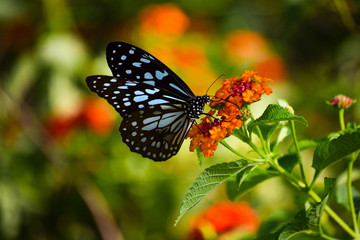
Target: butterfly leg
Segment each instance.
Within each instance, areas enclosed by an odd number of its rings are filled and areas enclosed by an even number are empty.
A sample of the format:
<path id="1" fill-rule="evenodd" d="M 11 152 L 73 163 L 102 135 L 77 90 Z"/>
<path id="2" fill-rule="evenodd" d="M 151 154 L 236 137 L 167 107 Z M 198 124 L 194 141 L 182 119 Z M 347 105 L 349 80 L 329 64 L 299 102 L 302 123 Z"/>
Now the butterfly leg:
<path id="1" fill-rule="evenodd" d="M 194 119 L 193 123 L 196 127 L 197 126 L 200 131 L 204 134 L 206 133 L 200 128 L 195 120 Z"/>

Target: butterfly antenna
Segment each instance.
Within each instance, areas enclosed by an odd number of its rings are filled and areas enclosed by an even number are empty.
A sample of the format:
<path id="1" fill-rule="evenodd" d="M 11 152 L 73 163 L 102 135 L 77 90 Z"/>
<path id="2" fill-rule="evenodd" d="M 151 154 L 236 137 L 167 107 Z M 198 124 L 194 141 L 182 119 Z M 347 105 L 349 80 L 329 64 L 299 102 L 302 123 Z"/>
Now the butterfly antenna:
<path id="1" fill-rule="evenodd" d="M 226 75 L 225 74 L 221 74 L 218 78 L 216 78 L 213 82 L 208 88 L 205 95 L 207 95 L 207 94 L 209 90 L 217 80 L 218 80 L 222 77 Z"/>

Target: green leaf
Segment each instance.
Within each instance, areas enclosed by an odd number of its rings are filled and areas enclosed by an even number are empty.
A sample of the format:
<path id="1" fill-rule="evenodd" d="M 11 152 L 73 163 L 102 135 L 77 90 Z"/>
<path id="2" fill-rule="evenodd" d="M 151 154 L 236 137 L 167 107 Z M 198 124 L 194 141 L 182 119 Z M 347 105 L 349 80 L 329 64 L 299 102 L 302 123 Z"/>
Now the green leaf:
<path id="1" fill-rule="evenodd" d="M 295 166 L 298 162 L 298 159 L 296 154 L 288 154 L 290 155 L 285 155 L 278 159 L 279 165 L 283 168 L 289 173 L 291 173 L 291 172 Z"/>
<path id="2" fill-rule="evenodd" d="M 202 153 L 199 148 L 198 146 L 196 149 L 197 158 L 198 157 L 199 164 L 201 167 L 204 159 L 204 158 Z"/>
<path id="3" fill-rule="evenodd" d="M 322 240 L 325 239 L 320 236 L 320 235 L 313 232 L 309 230 L 301 231 L 292 231 L 292 229 L 285 233 L 280 235 L 278 239 L 281 240 Z"/>
<path id="4" fill-rule="evenodd" d="M 347 132 L 340 132 L 336 137 L 331 139 L 332 140 L 326 139 L 322 140 L 318 145 L 314 153 L 312 167 L 316 170 L 317 174 L 325 168 L 331 164 L 332 164 L 346 156 L 360 149 L 360 129 L 355 131 Z"/>
<path id="5" fill-rule="evenodd" d="M 253 239 L 254 240 L 274 240 L 278 239 L 279 235 L 279 233 L 272 233 L 265 235 L 261 235 Z"/>
<path id="6" fill-rule="evenodd" d="M 316 147 L 318 145 L 318 141 L 305 139 L 306 140 L 299 140 L 298 142 L 299 150 L 302 151 L 309 148 Z M 294 145 L 292 145 L 289 150 L 289 153 L 296 153 L 296 150 Z"/>
<path id="7" fill-rule="evenodd" d="M 269 170 L 265 170 L 260 168 L 255 168 L 247 174 L 245 178 L 243 179 L 240 188 L 239 185 L 239 181 L 235 177 L 230 179 L 227 183 L 227 190 L 228 196 L 230 200 L 234 200 L 240 195 L 245 193 L 260 183 L 266 180 L 279 175 L 276 171 Z"/>
<path id="8" fill-rule="evenodd" d="M 327 195 L 329 195 L 330 196 L 335 188 L 336 180 L 336 178 L 329 178 L 325 177 L 324 180 L 324 189 L 323 198 Z"/>
<path id="9" fill-rule="evenodd" d="M 320 220 L 324 210 L 324 208 L 328 200 L 329 195 L 327 194 L 322 200 L 322 201 L 317 203 L 310 209 L 309 210 L 308 219 L 308 223 L 311 229 L 315 231 L 320 231 L 319 227 L 320 223 Z"/>
<path id="10" fill-rule="evenodd" d="M 265 124 L 258 124 L 258 125 L 260 128 L 261 133 L 264 139 L 266 140 L 270 139 L 270 138 L 273 133 L 277 128 L 279 124 L 279 122 L 275 122 L 277 123 L 271 125 Z M 254 132 L 258 137 L 259 135 L 257 131 Z"/>
<path id="11" fill-rule="evenodd" d="M 278 143 L 282 142 L 285 138 L 291 135 L 291 130 L 285 125 L 283 125 L 279 132 L 276 142 Z"/>
<path id="12" fill-rule="evenodd" d="M 267 236 L 268 234 L 280 231 L 278 235 L 280 234 L 281 230 L 285 223 L 289 222 L 294 216 L 295 215 L 291 212 L 283 210 L 276 210 L 273 212 L 262 221 L 261 224 L 258 234 L 260 236 Z"/>
<path id="13" fill-rule="evenodd" d="M 281 124 L 281 127 L 276 139 L 276 140 L 271 143 L 271 149 L 273 152 L 277 152 L 278 146 L 280 143 L 290 135 L 291 135 L 291 132 L 289 128 L 285 124 Z"/>
<path id="14" fill-rule="evenodd" d="M 235 128 L 232 133 L 232 135 L 233 135 L 238 138 L 242 141 L 245 142 L 249 142 L 251 140 L 247 131 L 246 124 L 244 124 L 239 128 Z"/>
<path id="15" fill-rule="evenodd" d="M 308 228 L 307 219 L 305 211 L 300 211 L 292 222 L 285 226 L 281 232 L 278 239 L 281 240 L 317 240 L 322 239 L 319 234 L 313 231 Z"/>
<path id="16" fill-rule="evenodd" d="M 193 207 L 205 196 L 219 185 L 233 176 L 243 171 L 251 165 L 253 165 L 244 160 L 239 160 L 234 162 L 228 162 L 215 165 L 205 169 L 195 181 L 192 186 L 189 190 L 184 199 L 180 209 L 180 213 L 175 222 L 175 226 L 183 215 Z"/>
<path id="17" fill-rule="evenodd" d="M 250 166 L 244 169 L 244 170 L 228 179 L 227 183 L 226 181 L 227 186 L 227 190 L 228 196 L 231 201 L 234 201 L 238 195 L 237 193 L 238 193 L 242 183 L 249 173 L 255 169 L 256 169 L 257 165 L 250 165 Z"/>
<path id="18" fill-rule="evenodd" d="M 341 185 L 343 186 L 338 187 L 336 191 L 336 199 L 337 203 L 342 205 L 348 210 L 350 210 L 348 197 L 347 190 L 347 186 L 345 185 Z M 360 193 L 352 186 L 351 188 L 356 212 L 358 212 L 360 209 Z"/>
<path id="19" fill-rule="evenodd" d="M 306 120 L 301 116 L 297 116 L 291 113 L 283 107 L 279 105 L 275 104 L 270 104 L 265 110 L 263 114 L 257 119 L 251 123 L 250 123 L 248 127 L 250 133 L 254 127 L 260 124 L 269 123 L 273 123 L 281 121 L 291 120 L 298 121 L 306 125 L 307 126 L 308 124 Z"/>

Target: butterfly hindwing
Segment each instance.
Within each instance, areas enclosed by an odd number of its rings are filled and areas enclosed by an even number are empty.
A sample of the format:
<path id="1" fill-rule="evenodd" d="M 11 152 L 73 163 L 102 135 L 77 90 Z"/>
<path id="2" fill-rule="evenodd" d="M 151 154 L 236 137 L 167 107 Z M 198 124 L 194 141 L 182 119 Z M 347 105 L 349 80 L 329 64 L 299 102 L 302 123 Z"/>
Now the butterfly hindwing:
<path id="1" fill-rule="evenodd" d="M 145 51 L 132 45 L 122 42 L 111 42 L 107 47 L 106 52 L 106 56 L 109 67 L 112 72 L 114 77 L 120 77 L 122 78 L 141 82 L 170 91 L 186 99 L 190 97 L 194 97 L 193 93 L 190 89 L 177 75 L 158 59 Z"/>
<path id="2" fill-rule="evenodd" d="M 193 122 L 184 113 L 181 107 L 172 105 L 156 105 L 143 110 L 139 110 L 124 118 L 119 129 L 122 136 L 122 140 L 128 145 L 131 151 L 139 153 L 144 157 L 149 158 L 155 161 L 164 161 L 177 154 Z M 168 110 L 166 114 L 161 114 L 163 107 L 167 106 Z"/>

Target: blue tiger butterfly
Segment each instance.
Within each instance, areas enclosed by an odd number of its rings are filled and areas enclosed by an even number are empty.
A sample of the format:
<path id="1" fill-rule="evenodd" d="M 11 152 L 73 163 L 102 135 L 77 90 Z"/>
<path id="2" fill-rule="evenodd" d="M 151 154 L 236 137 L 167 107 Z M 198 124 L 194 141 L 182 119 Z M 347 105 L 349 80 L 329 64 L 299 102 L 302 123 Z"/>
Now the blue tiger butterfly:
<path id="1" fill-rule="evenodd" d="M 131 151 L 141 154 L 143 157 L 151 159 L 155 161 L 164 161 L 177 154 L 190 128 L 203 112 L 205 104 L 210 103 L 210 98 L 208 95 L 200 96 L 195 96 L 189 87 L 171 70 L 159 60 L 147 52 L 137 47 L 127 43 L 121 42 L 112 42 L 108 44 L 106 51 L 106 59 L 113 76 L 94 75 L 86 78 L 86 82 L 90 90 L 96 93 L 101 97 L 107 100 L 123 118 L 119 130 L 121 134 L 123 142 L 127 144 Z"/>

